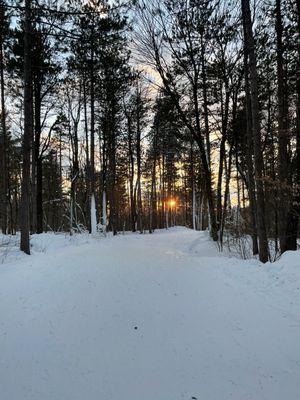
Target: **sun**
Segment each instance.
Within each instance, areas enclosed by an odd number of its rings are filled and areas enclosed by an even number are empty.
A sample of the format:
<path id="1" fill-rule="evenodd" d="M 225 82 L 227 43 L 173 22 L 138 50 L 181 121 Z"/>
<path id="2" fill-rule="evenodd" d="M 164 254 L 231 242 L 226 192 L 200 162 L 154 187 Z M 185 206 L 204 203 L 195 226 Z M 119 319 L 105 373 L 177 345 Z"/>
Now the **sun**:
<path id="1" fill-rule="evenodd" d="M 169 203 L 169 205 L 171 208 L 175 206 L 176 206 L 176 200 L 172 199 L 170 199 L 168 203 Z"/>

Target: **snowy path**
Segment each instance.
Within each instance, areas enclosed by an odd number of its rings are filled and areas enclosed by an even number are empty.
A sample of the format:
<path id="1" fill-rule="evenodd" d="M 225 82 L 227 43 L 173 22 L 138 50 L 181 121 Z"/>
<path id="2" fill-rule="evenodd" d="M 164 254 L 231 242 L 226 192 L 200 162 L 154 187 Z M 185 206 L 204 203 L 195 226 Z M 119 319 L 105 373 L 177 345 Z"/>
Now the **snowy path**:
<path id="1" fill-rule="evenodd" d="M 227 400 L 300 400 L 300 254 L 289 254 L 276 264 L 263 266 L 254 260 L 245 262 L 220 256 L 205 234 L 179 228 L 166 232 L 159 232 L 153 235 L 131 235 L 97 241 L 93 240 L 71 244 L 68 238 L 52 241 L 51 234 L 34 240 L 45 250 L 45 254 L 36 253 L 33 257 L 23 256 L 16 261 L 0 265 L 0 400 Z"/>

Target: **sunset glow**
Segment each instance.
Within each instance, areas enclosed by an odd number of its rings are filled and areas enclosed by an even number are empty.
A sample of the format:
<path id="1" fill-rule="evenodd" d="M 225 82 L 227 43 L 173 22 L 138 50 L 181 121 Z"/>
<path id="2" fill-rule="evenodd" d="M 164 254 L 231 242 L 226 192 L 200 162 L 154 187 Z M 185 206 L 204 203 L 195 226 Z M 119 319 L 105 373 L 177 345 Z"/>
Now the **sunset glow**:
<path id="1" fill-rule="evenodd" d="M 175 207 L 176 205 L 176 200 L 172 199 L 170 199 L 168 203 L 171 208 Z"/>

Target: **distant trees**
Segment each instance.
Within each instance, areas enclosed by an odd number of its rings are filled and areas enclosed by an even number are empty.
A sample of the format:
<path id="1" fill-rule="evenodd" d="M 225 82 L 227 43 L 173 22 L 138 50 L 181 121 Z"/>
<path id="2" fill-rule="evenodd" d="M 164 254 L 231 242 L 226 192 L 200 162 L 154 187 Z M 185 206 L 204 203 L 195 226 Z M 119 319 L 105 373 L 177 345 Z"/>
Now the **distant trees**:
<path id="1" fill-rule="evenodd" d="M 126 127 L 127 134 L 125 138 L 125 143 L 127 144 L 128 170 L 129 197 L 130 203 L 131 230 L 134 232 L 137 231 L 143 232 L 145 227 L 143 211 L 142 190 L 142 171 L 143 167 L 142 163 L 143 153 L 143 139 L 142 135 L 147 123 L 148 102 L 149 102 L 147 89 L 140 78 L 139 74 L 134 71 L 131 91 L 128 98 L 124 100 L 123 106 L 124 110 Z"/>
<path id="2" fill-rule="evenodd" d="M 163 84 L 190 136 L 198 145 L 203 171 L 203 176 L 209 213 L 211 233 L 213 240 L 218 241 L 218 232 L 217 219 L 215 211 L 215 201 L 212 189 L 212 179 L 207 148 L 201 127 L 201 118 L 199 92 L 200 81 L 206 73 L 200 68 L 204 66 L 201 62 L 202 53 L 199 49 L 204 28 L 204 21 L 208 19 L 213 9 L 209 1 L 201 4 L 188 5 L 180 1 L 170 2 L 166 1 L 148 6 L 143 3 L 140 9 L 140 16 L 143 23 L 139 39 L 142 46 L 142 53 L 146 61 L 155 66 Z M 192 113 L 192 119 L 186 116 L 186 95 L 189 99 L 188 107 Z M 153 23 L 153 16 L 156 12 L 156 23 Z"/>
<path id="3" fill-rule="evenodd" d="M 128 65 L 128 58 L 129 54 L 126 48 L 126 40 L 123 32 L 126 28 L 126 20 L 108 6 L 106 2 L 99 3 L 93 2 L 89 5 L 83 6 L 81 14 L 74 20 L 78 36 L 70 42 L 73 53 L 69 61 L 70 68 L 76 71 L 77 77 L 82 83 L 86 133 L 89 137 L 89 149 L 87 149 L 88 161 L 88 190 L 91 203 L 98 204 L 98 199 L 102 197 L 102 220 L 104 226 L 107 222 L 106 214 L 108 205 L 110 213 L 109 226 L 112 231 L 117 232 L 118 200 L 116 196 L 117 146 L 119 134 L 119 126 L 122 98 L 131 78 L 130 69 Z M 101 159 L 100 164 L 102 171 L 102 182 L 97 182 L 96 165 L 96 151 L 97 131 L 98 133 L 99 155 Z M 93 207 L 91 216 L 94 226 L 90 225 L 91 232 L 95 233 L 96 228 L 95 224 L 97 209 Z M 101 194 L 97 187 L 101 189 Z"/>
<path id="4" fill-rule="evenodd" d="M 154 113 L 153 123 L 150 133 L 150 146 L 148 150 L 149 176 L 151 188 L 149 223 L 150 231 L 153 231 L 155 227 L 167 228 L 173 225 L 172 216 L 172 201 L 178 200 L 179 194 L 176 187 L 179 177 L 179 165 L 184 159 L 184 154 L 189 152 L 183 146 L 179 138 L 180 135 L 184 135 L 182 131 L 183 126 L 178 117 L 177 111 L 172 100 L 166 91 L 162 90 L 158 95 L 154 107 Z"/>
<path id="5" fill-rule="evenodd" d="M 279 232 L 281 252 L 284 252 L 292 230 L 298 230 L 289 210 L 288 194 L 292 190 L 291 179 L 292 173 L 287 160 L 297 152 L 292 144 L 291 128 L 288 122 L 289 115 L 287 86 L 292 87 L 292 83 L 287 81 L 284 53 L 288 51 L 292 57 L 294 50 L 283 43 L 282 3 L 277 1 L 267 9 L 260 9 L 258 15 L 259 20 L 264 18 L 263 14 L 274 15 L 272 31 L 277 33 L 276 52 L 270 47 L 273 57 L 264 60 L 259 48 L 260 42 L 271 36 L 272 27 L 263 29 L 258 25 L 258 38 L 254 38 L 250 1 L 241 1 L 239 9 L 222 1 L 190 2 L 153 2 L 140 2 L 139 11 L 142 22 L 137 35 L 137 40 L 142 58 L 155 68 L 160 75 L 162 84 L 179 112 L 179 117 L 188 129 L 193 140 L 198 144 L 210 212 L 209 221 L 212 236 L 222 242 L 228 211 L 233 160 L 235 154 L 237 171 L 241 179 L 248 193 L 250 224 L 247 228 L 252 237 L 253 247 L 253 254 L 259 253 L 260 260 L 265 262 L 269 259 L 268 236 L 274 229 Z M 269 92 L 269 106 L 266 117 L 267 127 L 266 134 L 277 139 L 271 145 L 273 169 L 273 185 L 279 188 L 276 193 L 279 197 L 275 207 L 278 218 L 274 221 L 269 220 L 269 213 L 265 206 L 269 179 L 264 161 L 269 149 L 264 139 L 265 129 L 261 97 L 264 93 L 260 81 L 265 71 L 271 65 L 263 65 L 262 62 L 273 63 L 273 68 L 277 59 L 277 74 L 278 89 Z M 213 194 L 214 183 L 210 177 L 211 144 L 213 132 L 220 131 L 221 138 L 219 144 L 220 153 L 218 168 L 212 166 L 213 171 L 217 170 L 217 197 Z M 242 133 L 237 131 L 237 118 L 241 109 L 246 111 L 246 129 L 243 133 L 246 139 L 242 139 L 245 147 L 241 148 L 235 138 Z M 236 36 L 240 13 L 242 15 L 243 43 Z M 274 125 L 270 118 L 277 114 L 278 131 L 273 135 Z M 292 16 L 295 10 L 286 12 L 285 16 L 291 24 L 286 29 L 291 30 Z M 274 96 L 277 91 L 278 106 L 275 110 Z M 298 214 L 293 207 L 293 215 Z M 187 106 L 191 112 L 187 115 Z"/>
<path id="6" fill-rule="evenodd" d="M 30 254 L 29 235 L 51 229 L 78 232 L 89 230 L 92 234 L 129 230 L 143 232 L 182 224 L 197 229 L 208 229 L 221 248 L 234 240 L 241 244 L 248 235 L 252 237 L 252 252 L 265 262 L 288 250 L 296 250 L 299 233 L 300 193 L 300 132 L 300 96 L 299 3 L 291 0 L 277 0 L 257 5 L 254 12 L 252 1 L 228 2 L 224 0 L 184 1 L 157 0 L 132 2 L 72 1 L 67 7 L 56 0 L 36 3 L 28 0 L 23 3 L 0 0 L 0 75 L 1 97 L 0 146 L 0 215 L 1 229 L 4 234 L 21 230 L 21 249 Z"/>

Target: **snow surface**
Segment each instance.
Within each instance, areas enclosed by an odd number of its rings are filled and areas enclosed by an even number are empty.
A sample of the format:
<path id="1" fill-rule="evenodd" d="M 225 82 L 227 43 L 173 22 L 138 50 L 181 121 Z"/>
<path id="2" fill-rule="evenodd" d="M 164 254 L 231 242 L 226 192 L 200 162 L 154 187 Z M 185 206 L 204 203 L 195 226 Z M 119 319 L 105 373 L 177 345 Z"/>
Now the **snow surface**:
<path id="1" fill-rule="evenodd" d="M 232 399 L 237 400 L 300 400 L 300 252 L 285 254 L 277 263 L 264 265 L 255 260 L 243 261 L 220 254 L 205 233 L 178 228 L 149 235 L 135 234 L 98 239 L 86 235 L 69 237 L 65 235 L 45 234 L 33 237 L 33 256 L 25 256 L 15 250 L 13 243 L 0 264 L 0 396 L 1 400 L 222 400 Z"/>

